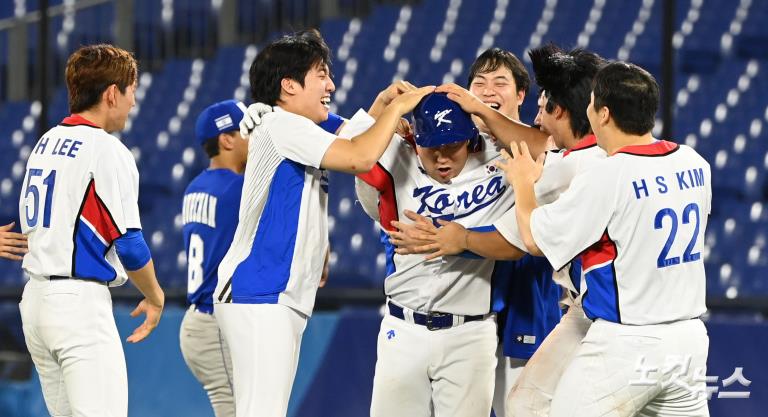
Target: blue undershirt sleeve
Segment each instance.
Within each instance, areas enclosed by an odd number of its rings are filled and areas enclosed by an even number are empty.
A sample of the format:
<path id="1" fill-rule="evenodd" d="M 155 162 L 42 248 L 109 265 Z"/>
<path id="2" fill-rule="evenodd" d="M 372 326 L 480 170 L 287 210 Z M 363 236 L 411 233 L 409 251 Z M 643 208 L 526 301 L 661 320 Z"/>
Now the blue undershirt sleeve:
<path id="1" fill-rule="evenodd" d="M 145 266 L 151 259 L 150 251 L 144 239 L 140 229 L 127 229 L 129 230 L 114 242 L 117 254 L 125 268 L 129 271 L 135 271 Z"/>

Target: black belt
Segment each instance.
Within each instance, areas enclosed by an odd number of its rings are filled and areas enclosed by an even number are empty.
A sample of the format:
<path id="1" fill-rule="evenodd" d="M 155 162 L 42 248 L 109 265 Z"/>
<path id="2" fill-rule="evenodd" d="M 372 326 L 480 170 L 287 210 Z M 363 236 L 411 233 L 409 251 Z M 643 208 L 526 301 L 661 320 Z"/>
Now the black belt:
<path id="1" fill-rule="evenodd" d="M 449 328 L 454 326 L 454 317 L 463 317 L 464 323 L 474 321 L 482 320 L 486 317 L 483 315 L 469 315 L 465 316 L 455 315 L 448 313 L 437 312 L 421 313 L 413 311 L 413 322 L 418 325 L 426 326 L 430 330 L 437 330 Z M 405 320 L 404 309 L 391 302 L 388 302 L 389 311 L 391 315 L 400 319 Z"/>
<path id="2" fill-rule="evenodd" d="M 53 275 L 48 277 L 48 279 L 52 281 L 55 280 L 76 280 L 94 282 L 99 283 L 104 285 L 108 285 L 108 282 L 96 279 L 90 278 L 84 278 L 65 276 Z"/>

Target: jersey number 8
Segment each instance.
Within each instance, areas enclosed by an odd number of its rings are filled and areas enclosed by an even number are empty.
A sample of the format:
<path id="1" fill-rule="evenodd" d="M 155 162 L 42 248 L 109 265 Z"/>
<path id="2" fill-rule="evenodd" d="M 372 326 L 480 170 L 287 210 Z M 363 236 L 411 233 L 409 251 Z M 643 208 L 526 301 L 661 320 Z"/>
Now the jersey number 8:
<path id="1" fill-rule="evenodd" d="M 187 256 L 188 270 L 188 285 L 187 290 L 189 294 L 193 293 L 199 288 L 203 281 L 204 241 L 198 234 L 192 233 L 190 236 L 189 247 Z"/>

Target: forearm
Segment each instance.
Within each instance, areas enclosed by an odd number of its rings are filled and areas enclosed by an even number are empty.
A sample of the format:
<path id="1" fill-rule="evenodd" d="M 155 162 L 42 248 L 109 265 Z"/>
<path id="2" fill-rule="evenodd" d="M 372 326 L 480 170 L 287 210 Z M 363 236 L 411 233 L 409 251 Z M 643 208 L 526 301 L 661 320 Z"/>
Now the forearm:
<path id="1" fill-rule="evenodd" d="M 477 114 L 490 130 L 491 134 L 507 148 L 511 142 L 525 142 L 534 158 L 546 151 L 547 135 L 538 129 L 529 126 L 525 124 L 507 117 L 501 113 L 485 105 L 480 112 Z"/>
<path id="2" fill-rule="evenodd" d="M 369 129 L 357 136 L 351 139 L 352 151 L 353 155 L 360 159 L 360 169 L 356 169 L 355 173 L 369 172 L 384 152 L 389 144 L 393 136 L 400 119 L 400 115 L 393 106 L 388 106 L 381 114 L 373 125 Z"/>
<path id="3" fill-rule="evenodd" d="M 132 271 L 126 271 L 129 278 L 137 288 L 144 296 L 150 304 L 160 307 L 164 306 L 164 293 L 159 284 L 156 278 L 153 262 L 151 258 L 144 266 L 139 269 Z"/>
<path id="4" fill-rule="evenodd" d="M 533 183 L 527 184 L 515 184 L 516 214 L 519 229 L 522 239 L 526 246 L 528 253 L 535 256 L 544 256 L 534 240 L 532 234 L 530 222 L 532 211 L 537 208 L 537 204 L 535 196 Z"/>
<path id="5" fill-rule="evenodd" d="M 516 260 L 522 258 L 525 253 L 513 245 L 506 241 L 498 231 L 480 232 L 468 230 L 466 236 L 466 250 L 470 251 L 486 259 L 501 260 Z"/>

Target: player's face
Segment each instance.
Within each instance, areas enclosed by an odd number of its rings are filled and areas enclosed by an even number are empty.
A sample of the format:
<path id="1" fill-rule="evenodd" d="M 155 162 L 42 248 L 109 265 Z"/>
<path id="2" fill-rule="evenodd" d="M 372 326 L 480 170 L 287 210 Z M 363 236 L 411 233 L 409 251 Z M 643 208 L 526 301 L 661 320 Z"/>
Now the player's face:
<path id="1" fill-rule="evenodd" d="M 523 102 L 525 95 L 524 91 L 518 91 L 512 72 L 504 66 L 501 66 L 495 70 L 490 72 L 477 74 L 471 81 L 469 90 L 474 95 L 481 99 L 484 103 L 505 115 L 513 119 L 518 120 L 519 116 L 518 108 Z M 487 132 L 484 125 L 479 119 L 473 116 L 475 123 Z"/>
<path id="2" fill-rule="evenodd" d="M 327 120 L 328 116 L 331 94 L 335 89 L 335 85 L 331 77 L 328 66 L 324 64 L 318 64 L 310 69 L 305 76 L 304 85 L 303 89 L 300 89 L 299 95 L 300 105 L 303 111 L 303 115 L 316 123 L 320 123 Z"/>
<path id="3" fill-rule="evenodd" d="M 539 126 L 542 132 L 547 133 L 541 125 L 541 119 L 543 114 L 547 99 L 543 90 L 539 95 L 537 101 L 538 111 L 534 120 L 534 124 Z"/>
<path id="4" fill-rule="evenodd" d="M 130 110 L 135 106 L 135 98 L 136 82 L 126 87 L 125 93 L 121 93 L 116 87 L 115 92 L 115 106 L 112 113 L 113 117 L 110 118 L 112 123 L 106 130 L 110 132 L 120 131 L 124 129 Z"/>
<path id="5" fill-rule="evenodd" d="M 459 174 L 465 166 L 469 152 L 466 141 L 464 141 L 437 147 L 428 148 L 417 146 L 417 152 L 423 166 L 429 176 L 441 183 L 446 183 Z"/>
<path id="6" fill-rule="evenodd" d="M 553 114 L 547 112 L 546 108 L 548 101 L 546 94 L 541 94 L 538 101 L 539 109 L 535 123 L 539 125 L 540 130 L 545 133 L 551 135 L 556 131 L 555 127 L 556 119 Z"/>

